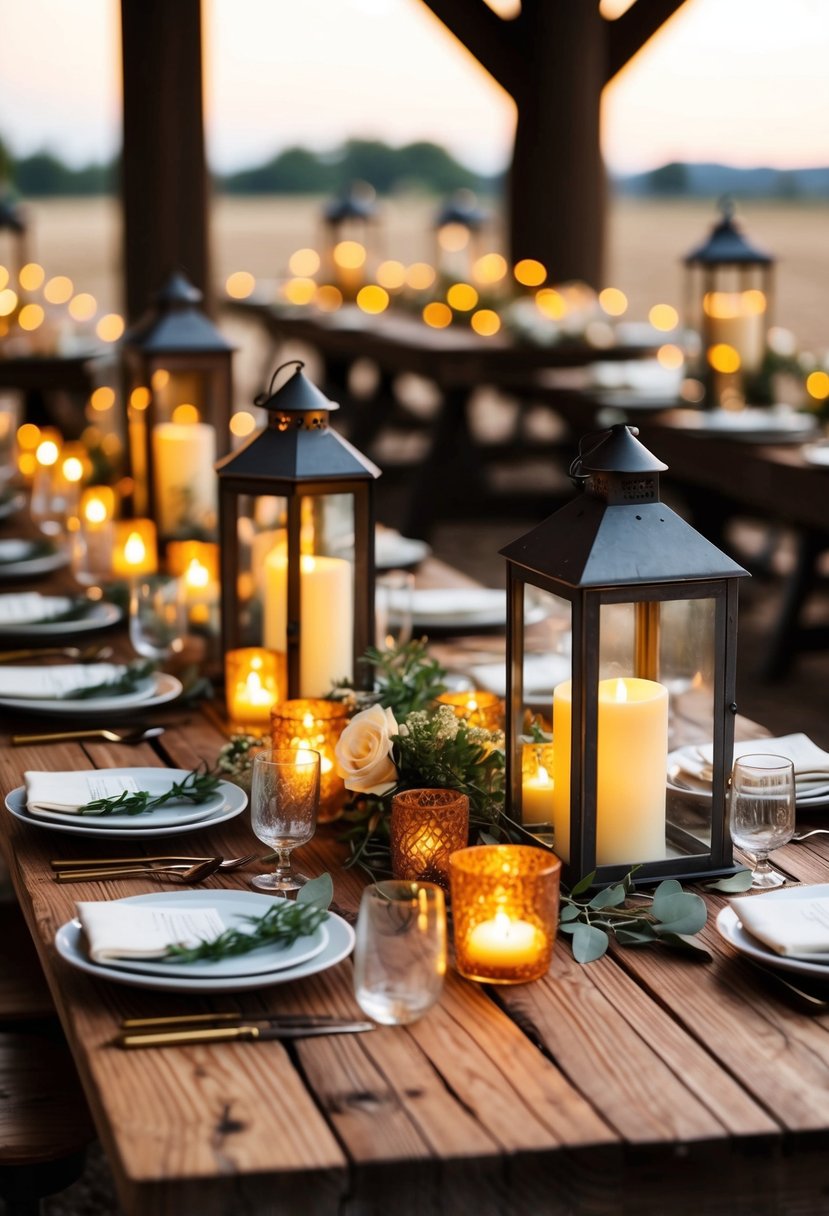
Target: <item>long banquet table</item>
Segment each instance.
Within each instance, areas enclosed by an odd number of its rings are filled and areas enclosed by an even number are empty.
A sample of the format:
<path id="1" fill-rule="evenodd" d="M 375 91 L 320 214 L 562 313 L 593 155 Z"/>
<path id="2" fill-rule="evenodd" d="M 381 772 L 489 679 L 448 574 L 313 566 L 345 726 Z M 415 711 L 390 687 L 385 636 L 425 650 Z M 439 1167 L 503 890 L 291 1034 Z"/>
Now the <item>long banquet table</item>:
<path id="1" fill-rule="evenodd" d="M 124 848 L 29 827 L 5 814 L 1 844 L 115 1178 L 127 1216 L 258 1213 L 269 1216 L 351 1216 L 480 1213 L 486 1216 L 718 1213 L 756 1215 L 821 1211 L 829 1133 L 829 1013 L 805 1014 L 789 992 L 736 956 L 714 930 L 713 917 L 724 897 L 704 893 L 712 915 L 701 936 L 714 958 L 705 965 L 655 949 L 616 951 L 594 964 L 579 966 L 559 941 L 549 976 L 531 985 L 487 989 L 449 972 L 441 1003 L 411 1027 L 333 1038 L 124 1051 L 110 1044 L 122 1018 L 221 1009 L 356 1015 L 349 960 L 307 979 L 235 997 L 197 998 L 139 990 L 94 980 L 62 962 L 53 945 L 55 930 L 72 917 L 75 899 L 111 899 L 168 887 L 142 879 L 64 886 L 52 881 L 50 858 L 123 854 Z M 131 747 L 89 742 L 10 747 L 9 734 L 24 724 L 6 715 L 2 723 L 0 766 L 4 794 L 21 783 L 23 770 L 146 765 L 188 768 L 214 759 L 225 738 L 215 709 L 171 707 L 153 717 L 168 726 L 161 739 Z M 336 909 L 353 918 L 365 879 L 342 865 L 345 853 L 335 827 L 325 827 L 298 853 L 306 872 L 333 874 Z M 184 833 L 174 841 L 176 852 L 235 856 L 258 849 L 245 815 L 200 835 Z M 818 882 L 826 878 L 829 847 L 820 838 L 775 853 L 775 862 L 797 881 Z M 202 889 L 248 886 L 248 870 L 208 878 Z M 132 843 L 136 855 L 154 852 L 152 840 Z"/>

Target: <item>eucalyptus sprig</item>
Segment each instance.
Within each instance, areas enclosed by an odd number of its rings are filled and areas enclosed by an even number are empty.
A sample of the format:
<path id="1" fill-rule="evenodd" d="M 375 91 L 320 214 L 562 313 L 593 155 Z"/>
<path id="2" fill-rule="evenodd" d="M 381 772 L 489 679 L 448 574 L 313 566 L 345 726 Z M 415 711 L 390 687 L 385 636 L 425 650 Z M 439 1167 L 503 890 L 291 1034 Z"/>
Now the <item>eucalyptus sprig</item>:
<path id="1" fill-rule="evenodd" d="M 300 889 L 296 900 L 276 904 L 259 917 L 243 917 L 253 927 L 249 933 L 231 927 L 214 939 L 200 942 L 197 947 L 170 946 L 164 959 L 178 963 L 219 960 L 244 954 L 267 945 L 289 946 L 300 937 L 312 934 L 328 917 L 327 909 L 333 893 L 333 885 L 329 875 L 324 874 Z"/>
<path id="2" fill-rule="evenodd" d="M 111 679 L 92 686 L 71 689 L 63 695 L 63 699 L 83 700 L 110 695 L 119 695 L 136 691 L 142 682 L 148 678 L 155 670 L 155 664 L 150 661 L 135 661 L 126 666 L 120 674 Z"/>
<path id="3" fill-rule="evenodd" d="M 215 794 L 220 782 L 220 777 L 203 766 L 191 771 L 183 780 L 173 783 L 167 791 L 154 796 L 148 791 L 131 792 L 126 790 L 117 795 L 88 802 L 79 808 L 79 814 L 107 815 L 116 813 L 134 815 L 151 811 L 171 801 L 182 800 L 198 804 L 205 802 Z"/>
<path id="4" fill-rule="evenodd" d="M 658 944 L 685 951 L 710 960 L 709 951 L 691 939 L 705 926 L 708 910 L 701 897 L 684 890 L 678 880 L 668 879 L 659 884 L 652 894 L 636 890 L 634 880 L 635 868 L 619 883 L 602 889 L 590 898 L 579 898 L 587 895 L 595 879 L 595 871 L 581 879 L 570 891 L 561 894 L 560 931 L 570 936 L 573 954 L 578 963 L 589 963 L 603 956 L 607 950 L 611 936 L 621 945 L 637 946 Z"/>
<path id="5" fill-rule="evenodd" d="M 382 650 L 372 647 L 365 651 L 360 661 L 373 669 L 373 681 L 380 704 L 393 710 L 395 718 L 399 721 L 413 711 L 424 709 L 441 693 L 446 691 L 445 679 L 446 671 L 437 660 L 427 654 L 428 638 L 416 639 L 388 650 Z M 348 684 L 337 685 L 333 695 L 339 698 L 347 696 L 352 689 Z"/>

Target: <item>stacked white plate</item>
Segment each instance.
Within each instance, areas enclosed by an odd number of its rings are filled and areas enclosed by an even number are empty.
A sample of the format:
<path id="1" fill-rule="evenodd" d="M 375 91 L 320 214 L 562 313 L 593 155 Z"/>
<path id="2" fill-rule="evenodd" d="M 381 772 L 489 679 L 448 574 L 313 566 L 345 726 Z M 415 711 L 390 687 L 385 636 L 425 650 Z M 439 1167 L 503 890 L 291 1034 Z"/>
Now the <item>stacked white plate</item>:
<path id="1" fill-rule="evenodd" d="M 134 688 L 123 692 L 105 692 L 100 696 L 76 697 L 71 693 L 84 687 L 91 688 L 116 681 L 125 669 L 121 666 L 107 663 L 47 666 L 0 666 L 0 707 L 18 710 L 28 713 L 59 718 L 89 718 L 104 714 L 109 718 L 129 712 L 136 708 L 149 708 L 174 700 L 182 691 L 182 683 L 174 676 L 161 672 L 151 673 Z"/>
<path id="2" fill-rule="evenodd" d="M 792 759 L 795 769 L 796 806 L 803 810 L 829 808 L 829 754 L 818 747 L 807 736 L 798 733 L 781 737 L 741 741 L 734 745 L 734 759 L 751 754 L 769 754 Z M 668 757 L 668 789 L 694 799 L 711 799 L 711 745 L 699 747 L 692 745 L 672 751 Z"/>
<path id="3" fill-rule="evenodd" d="M 741 922 L 737 912 L 732 906 L 726 906 L 717 916 L 716 927 L 721 936 L 740 953 L 756 962 L 786 971 L 804 975 L 810 975 L 829 981 L 829 952 L 798 955 L 783 955 L 772 949 L 748 932 Z M 812 885 L 784 888 L 755 897 L 768 901 L 778 901 L 785 902 L 829 897 L 829 884 Z"/>

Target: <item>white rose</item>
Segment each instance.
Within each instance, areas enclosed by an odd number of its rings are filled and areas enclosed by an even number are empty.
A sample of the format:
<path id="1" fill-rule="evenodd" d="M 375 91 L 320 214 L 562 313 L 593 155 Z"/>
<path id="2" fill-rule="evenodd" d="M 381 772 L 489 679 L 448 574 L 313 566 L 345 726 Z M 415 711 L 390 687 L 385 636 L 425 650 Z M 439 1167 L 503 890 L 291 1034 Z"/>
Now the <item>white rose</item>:
<path id="1" fill-rule="evenodd" d="M 398 775 L 392 756 L 391 736 L 398 734 L 398 726 L 391 709 L 375 705 L 355 715 L 343 732 L 335 748 L 335 754 L 340 775 L 344 778 L 345 787 L 354 792 L 375 794 L 381 796 L 389 792 L 397 783 Z"/>

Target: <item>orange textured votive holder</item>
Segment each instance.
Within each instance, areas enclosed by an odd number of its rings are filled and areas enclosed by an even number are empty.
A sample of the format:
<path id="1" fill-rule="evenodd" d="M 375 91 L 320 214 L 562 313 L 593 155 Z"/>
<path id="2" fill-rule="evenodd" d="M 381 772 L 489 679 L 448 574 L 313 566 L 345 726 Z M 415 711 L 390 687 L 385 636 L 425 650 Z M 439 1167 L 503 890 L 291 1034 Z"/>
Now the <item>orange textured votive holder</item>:
<path id="1" fill-rule="evenodd" d="M 292 699 L 277 703 L 270 713 L 272 745 L 274 749 L 310 749 L 320 753 L 320 796 L 318 822 L 329 822 L 338 818 L 346 800 L 346 792 L 343 780 L 338 773 L 335 760 L 334 749 L 349 719 L 348 707 L 339 702 L 322 699 Z"/>
<path id="2" fill-rule="evenodd" d="M 235 725 L 253 730 L 257 733 L 267 732 L 271 710 L 279 699 L 277 672 L 278 657 L 276 653 L 259 647 L 249 647 L 227 651 L 225 657 L 225 688 L 228 716 Z"/>
<path id="3" fill-rule="evenodd" d="M 117 577 L 129 578 L 156 573 L 158 568 L 157 545 L 157 533 L 155 524 L 150 518 L 134 518 L 116 522 L 113 555 L 113 574 Z"/>
<path id="4" fill-rule="evenodd" d="M 540 978 L 549 968 L 558 925 L 559 889 L 561 863 L 557 857 L 540 849 L 522 845 L 494 845 L 467 848 L 453 854 L 450 860 L 450 881 L 457 969 L 466 978 L 489 983 L 516 984 Z"/>
<path id="5" fill-rule="evenodd" d="M 504 720 L 504 703 L 495 693 L 477 690 L 455 693 L 442 693 L 437 698 L 437 703 L 452 706 L 457 717 L 466 721 L 469 726 L 479 727 L 490 730 L 498 730 L 503 728 Z"/>
<path id="6" fill-rule="evenodd" d="M 392 800 L 390 834 L 393 878 L 407 880 L 431 881 L 449 890 L 449 859 L 452 854 L 468 845 L 469 801 L 466 795 L 450 789 L 415 789 L 397 793 Z"/>

